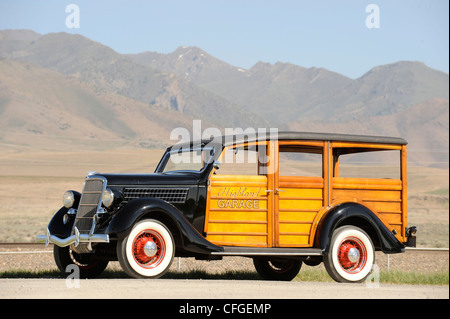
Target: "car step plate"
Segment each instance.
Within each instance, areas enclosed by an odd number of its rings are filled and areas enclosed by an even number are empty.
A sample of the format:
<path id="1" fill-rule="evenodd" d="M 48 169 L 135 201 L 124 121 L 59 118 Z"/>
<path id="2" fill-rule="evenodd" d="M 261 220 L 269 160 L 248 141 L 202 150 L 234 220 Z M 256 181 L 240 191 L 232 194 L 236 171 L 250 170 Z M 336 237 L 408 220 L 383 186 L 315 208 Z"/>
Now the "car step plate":
<path id="1" fill-rule="evenodd" d="M 221 252 L 212 252 L 212 255 L 229 256 L 322 256 L 323 254 L 322 249 L 312 248 L 265 248 L 243 247 L 223 247 L 225 251 Z"/>

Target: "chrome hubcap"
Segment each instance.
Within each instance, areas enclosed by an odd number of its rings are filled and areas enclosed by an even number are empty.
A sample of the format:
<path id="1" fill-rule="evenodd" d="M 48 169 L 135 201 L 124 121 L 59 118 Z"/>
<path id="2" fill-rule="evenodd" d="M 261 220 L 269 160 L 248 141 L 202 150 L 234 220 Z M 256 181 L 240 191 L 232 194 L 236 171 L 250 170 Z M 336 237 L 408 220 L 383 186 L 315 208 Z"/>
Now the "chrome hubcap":
<path id="1" fill-rule="evenodd" d="M 356 248 L 350 248 L 348 252 L 348 258 L 350 262 L 354 263 L 358 262 L 360 258 L 360 254 L 358 249 Z"/>
<path id="2" fill-rule="evenodd" d="M 149 240 L 150 241 L 147 241 L 143 248 L 144 254 L 148 257 L 152 257 L 156 255 L 157 251 L 157 246 L 153 241 Z"/>

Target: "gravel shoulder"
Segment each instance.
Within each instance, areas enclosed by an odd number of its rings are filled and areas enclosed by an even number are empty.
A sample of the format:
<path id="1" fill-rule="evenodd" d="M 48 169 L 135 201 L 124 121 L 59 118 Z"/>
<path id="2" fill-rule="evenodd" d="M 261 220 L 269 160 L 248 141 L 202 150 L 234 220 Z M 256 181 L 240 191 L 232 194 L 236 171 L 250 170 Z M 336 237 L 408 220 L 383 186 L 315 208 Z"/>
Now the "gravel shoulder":
<path id="1" fill-rule="evenodd" d="M 376 252 L 376 263 L 381 270 L 385 270 L 389 267 L 390 270 L 399 270 L 411 272 L 432 272 L 445 270 L 449 270 L 449 250 L 433 251 L 414 251 L 408 250 L 402 254 L 385 255 L 383 252 Z M 45 249 L 45 245 L 0 245 L 0 272 L 14 270 L 36 271 L 57 269 L 52 254 L 53 249 L 51 245 Z M 220 273 L 228 271 L 254 271 L 252 260 L 248 258 L 234 257 L 226 257 L 220 261 L 199 261 L 192 258 L 175 258 L 171 270 L 174 271 L 183 271 L 200 270 L 210 273 Z M 107 269 L 120 269 L 119 262 L 111 262 Z M 306 269 L 309 267 L 305 265 L 301 269 Z"/>
<path id="2" fill-rule="evenodd" d="M 222 299 L 355 299 L 364 299 L 449 299 L 449 286 L 396 285 L 384 284 L 377 285 L 306 282 L 273 282 L 254 280 L 219 280 L 161 279 L 152 281 L 132 279 L 102 279 L 73 281 L 68 279 L 0 279 L 0 299 L 48 299 L 57 298 L 62 299 L 95 298 L 118 299 Z M 46 248 L 42 245 L 18 246 L 0 246 L 0 272 L 14 270 L 36 271 L 56 269 L 51 247 Z M 389 268 L 407 271 L 434 271 L 449 270 L 449 251 L 424 252 L 420 251 L 408 251 L 403 254 L 389 255 Z M 214 274 L 232 270 L 239 271 L 254 271 L 251 258 L 228 257 L 221 261 L 197 261 L 192 258 L 175 259 L 171 271 L 183 271 L 200 270 Z M 387 269 L 387 255 L 380 253 L 377 257 L 377 265 L 382 269 Z M 108 268 L 114 270 L 120 269 L 118 262 L 111 262 Z"/>

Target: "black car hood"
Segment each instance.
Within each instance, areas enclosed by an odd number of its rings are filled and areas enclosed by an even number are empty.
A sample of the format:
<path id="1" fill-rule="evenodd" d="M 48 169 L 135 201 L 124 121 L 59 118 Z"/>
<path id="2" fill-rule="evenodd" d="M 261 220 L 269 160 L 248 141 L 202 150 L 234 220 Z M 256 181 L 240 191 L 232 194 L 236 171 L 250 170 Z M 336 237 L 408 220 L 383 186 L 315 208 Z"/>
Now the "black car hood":
<path id="1" fill-rule="evenodd" d="M 196 185 L 199 183 L 200 177 L 198 174 L 192 173 L 156 173 L 152 174 L 96 174 L 97 176 L 101 176 L 106 178 L 108 185 L 122 186 L 143 185 L 169 185 L 173 186 L 180 185 Z"/>

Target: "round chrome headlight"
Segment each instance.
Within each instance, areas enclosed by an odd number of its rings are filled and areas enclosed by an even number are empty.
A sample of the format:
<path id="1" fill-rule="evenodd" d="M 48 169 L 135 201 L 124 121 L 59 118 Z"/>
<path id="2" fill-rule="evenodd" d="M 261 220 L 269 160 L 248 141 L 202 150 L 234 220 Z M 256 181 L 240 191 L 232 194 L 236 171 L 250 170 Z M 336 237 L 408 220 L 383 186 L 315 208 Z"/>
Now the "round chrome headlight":
<path id="1" fill-rule="evenodd" d="M 110 189 L 108 188 L 103 191 L 102 198 L 102 202 L 104 206 L 108 208 L 111 207 L 114 201 L 115 197 L 114 196 L 114 192 Z"/>
<path id="2" fill-rule="evenodd" d="M 71 191 L 66 191 L 63 196 L 63 205 L 67 208 L 71 208 L 73 205 L 75 201 L 75 196 L 73 192 Z"/>

